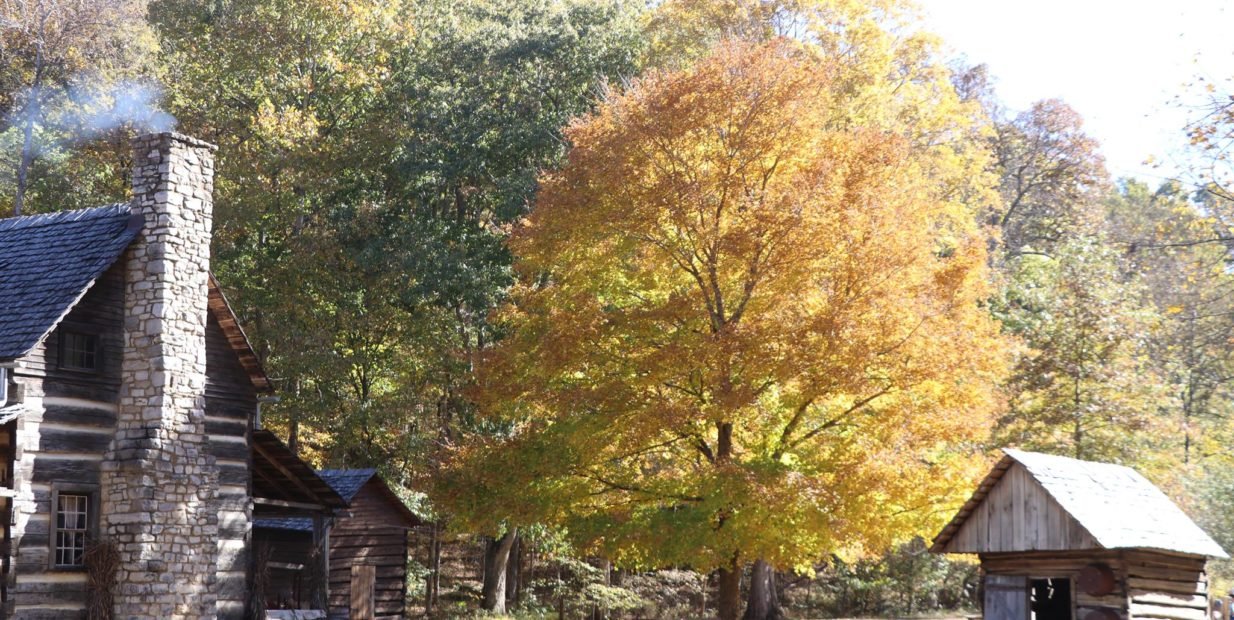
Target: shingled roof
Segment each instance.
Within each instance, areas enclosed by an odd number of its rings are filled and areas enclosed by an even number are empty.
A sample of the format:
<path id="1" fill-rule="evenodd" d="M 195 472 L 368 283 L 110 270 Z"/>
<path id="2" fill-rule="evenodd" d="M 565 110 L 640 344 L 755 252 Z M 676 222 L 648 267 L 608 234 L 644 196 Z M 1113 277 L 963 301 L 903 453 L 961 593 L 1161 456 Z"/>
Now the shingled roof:
<path id="1" fill-rule="evenodd" d="M 318 475 L 330 485 L 345 500 L 350 503 L 359 491 L 376 473 L 376 469 L 368 468 L 364 469 L 338 469 L 318 470 Z"/>
<path id="2" fill-rule="evenodd" d="M 1003 457 L 952 521 L 935 539 L 932 549 L 941 552 L 1012 466 L 1019 464 L 1040 487 L 1103 549 L 1152 549 L 1201 556 L 1227 558 L 1227 553 L 1159 489 L 1133 469 L 1121 465 L 1084 461 L 1061 456 L 1007 449 Z"/>
<path id="3" fill-rule="evenodd" d="M 101 274 L 115 261 L 140 230 L 140 220 L 132 214 L 127 203 L 108 206 L 49 214 L 0 219 L 0 361 L 16 359 L 31 351 L 61 320 Z"/>
<path id="4" fill-rule="evenodd" d="M 413 513 L 402 499 L 397 496 L 377 473 L 377 469 L 367 468 L 365 469 L 345 469 L 317 470 L 317 475 L 329 485 L 349 504 L 370 480 L 374 480 L 378 485 L 377 490 L 388 499 L 390 503 L 409 524 L 417 524 L 421 522 L 421 518 Z M 260 528 L 311 532 L 312 526 L 310 519 L 298 517 L 270 517 L 256 519 L 253 526 Z"/>
<path id="5" fill-rule="evenodd" d="M 25 356 L 53 330 L 104 272 L 116 261 L 141 230 L 142 219 L 126 203 L 87 209 L 0 219 L 0 363 Z M 209 310 L 218 321 L 231 347 L 257 390 L 270 393 L 273 387 L 216 280 L 211 276 L 209 280 Z"/>

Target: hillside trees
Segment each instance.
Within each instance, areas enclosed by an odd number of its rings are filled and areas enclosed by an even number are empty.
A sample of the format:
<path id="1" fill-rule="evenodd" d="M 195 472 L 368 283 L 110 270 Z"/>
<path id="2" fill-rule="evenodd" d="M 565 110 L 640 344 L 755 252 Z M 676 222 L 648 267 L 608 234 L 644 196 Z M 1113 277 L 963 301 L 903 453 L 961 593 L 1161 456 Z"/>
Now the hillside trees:
<path id="1" fill-rule="evenodd" d="M 379 174 L 398 135 L 393 112 L 385 107 L 389 79 L 397 69 L 397 52 L 411 44 L 409 4 L 397 2 L 328 3 L 311 0 L 246 0 L 230 3 L 160 0 L 151 4 L 151 18 L 162 40 L 168 64 L 169 102 L 185 130 L 220 145 L 216 191 L 215 268 L 233 287 L 234 300 L 274 375 L 291 379 L 283 390 L 293 446 L 301 443 L 299 420 L 330 412 L 337 418 L 338 441 L 358 452 L 392 458 L 394 429 L 375 422 L 375 416 L 407 405 L 406 393 L 415 382 L 390 360 L 414 359 L 424 341 L 406 342 L 413 329 L 387 307 L 396 283 L 370 258 L 381 255 L 372 236 L 381 226 L 376 211 L 383 197 Z M 309 444 L 329 455 L 332 439 L 319 435 Z M 346 442 L 360 434 L 360 443 Z"/>
<path id="2" fill-rule="evenodd" d="M 1165 396 L 1157 370 L 1148 354 L 1151 332 L 1159 327 L 1159 318 L 1143 298 L 1143 285 L 1132 275 L 1125 275 L 1120 268 L 1121 253 L 1100 235 L 1077 235 L 1056 244 L 1051 254 L 1024 255 L 1009 264 L 1008 284 L 994 309 L 1011 333 L 1022 336 L 1028 348 L 1020 353 L 1010 387 L 1010 400 L 995 437 L 995 445 L 1022 446 L 1082 459 L 1130 462 L 1145 456 L 1146 441 L 1162 432 L 1159 408 Z"/>
<path id="3" fill-rule="evenodd" d="M 513 331 L 483 358 L 476 397 L 486 418 L 516 426 L 511 439 L 478 438 L 460 451 L 442 485 L 442 496 L 459 512 L 479 521 L 498 511 L 515 523 L 543 519 L 566 525 L 581 547 L 629 565 L 683 564 L 720 571 L 722 619 L 738 617 L 740 570 L 751 561 L 782 567 L 808 565 L 821 554 L 881 547 L 939 517 L 932 508 L 949 497 L 969 469 L 963 442 L 980 438 L 995 402 L 992 386 L 1001 370 L 997 331 L 978 303 L 986 294 L 984 241 L 967 206 L 944 197 L 930 158 L 903 135 L 849 124 L 834 64 L 808 46 L 778 39 L 768 43 L 727 42 L 686 71 L 650 73 L 567 131 L 574 148 L 564 169 L 545 178 L 536 207 L 512 240 L 522 276 L 502 317 Z"/>
<path id="4" fill-rule="evenodd" d="M 4 173 L 0 178 L 0 206 L 18 216 L 26 210 L 30 192 L 41 182 L 59 186 L 38 193 L 43 210 L 86 205 L 122 198 L 127 188 L 122 164 L 128 153 L 126 140 L 113 150 L 106 142 L 87 144 L 123 124 L 132 123 L 144 127 L 152 118 L 150 85 L 138 82 L 158 75 L 153 56 L 156 42 L 144 17 L 144 3 L 137 0 L 69 0 L 61 2 L 40 2 L 32 0 L 5 0 L 0 5 L 0 160 Z M 164 127 L 171 119 L 161 117 L 155 125 Z"/>
<path id="5" fill-rule="evenodd" d="M 539 168 L 555 165 L 566 149 L 560 133 L 567 120 L 587 111 L 602 84 L 634 73 L 641 39 L 636 3 L 576 1 L 368 2 L 329 3 L 312 0 L 251 0 L 222 4 L 192 0 L 158 0 L 151 11 L 170 61 L 171 104 L 187 130 L 220 144 L 215 267 L 235 289 L 234 300 L 275 377 L 285 378 L 282 403 L 269 411 L 271 423 L 285 425 L 293 445 L 318 462 L 355 466 L 378 465 L 395 481 L 433 472 L 439 449 L 470 423 L 470 404 L 463 395 L 475 356 L 495 338 L 486 317 L 510 283 L 510 256 L 504 245 L 507 224 L 525 213 Z"/>
<path id="6" fill-rule="evenodd" d="M 1112 239 L 1125 252 L 1127 269 L 1142 281 L 1147 294 L 1144 301 L 1162 317 L 1160 328 L 1151 332 L 1151 355 L 1166 380 L 1170 397 L 1163 410 L 1176 439 L 1167 444 L 1175 460 L 1185 465 L 1224 455 L 1232 420 L 1230 380 L 1234 375 L 1234 350 L 1230 345 L 1230 334 L 1234 327 L 1234 276 L 1229 271 L 1229 249 L 1223 244 L 1210 242 L 1225 229 L 1215 209 L 1195 201 L 1176 183 L 1165 183 L 1154 192 L 1142 183 L 1126 180 L 1106 203 Z"/>

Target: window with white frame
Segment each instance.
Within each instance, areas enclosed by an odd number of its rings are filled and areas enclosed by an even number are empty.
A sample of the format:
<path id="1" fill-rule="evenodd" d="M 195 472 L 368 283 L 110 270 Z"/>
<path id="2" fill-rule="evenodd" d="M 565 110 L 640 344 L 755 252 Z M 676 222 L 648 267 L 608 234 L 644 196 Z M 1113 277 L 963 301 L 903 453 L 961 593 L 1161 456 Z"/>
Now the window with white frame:
<path id="1" fill-rule="evenodd" d="M 55 534 L 53 542 L 53 562 L 56 567 L 84 567 L 84 559 L 91 522 L 91 495 L 83 493 L 62 492 L 57 494 L 55 512 Z"/>

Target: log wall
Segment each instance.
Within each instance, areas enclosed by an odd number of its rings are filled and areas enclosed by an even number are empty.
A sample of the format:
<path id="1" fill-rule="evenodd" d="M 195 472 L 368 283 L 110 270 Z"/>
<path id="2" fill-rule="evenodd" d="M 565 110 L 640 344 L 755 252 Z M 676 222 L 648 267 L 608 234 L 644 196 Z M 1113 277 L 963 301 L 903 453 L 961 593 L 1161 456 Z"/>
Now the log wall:
<path id="1" fill-rule="evenodd" d="M 238 619 L 243 617 L 250 584 L 250 554 L 252 521 L 251 458 L 250 454 L 252 419 L 257 407 L 257 394 L 247 373 L 238 360 L 216 317 L 211 313 L 207 319 L 206 334 L 207 348 L 205 394 L 205 426 L 211 453 L 215 458 L 219 473 L 218 511 L 219 523 L 217 586 L 218 617 L 224 619 Z"/>
<path id="2" fill-rule="evenodd" d="M 121 365 L 124 273 L 122 260 L 104 273 L 47 338 L 22 359 L 12 373 L 23 397 L 24 413 L 15 420 L 13 520 L 8 595 L 5 608 L 13 618 L 84 617 L 86 601 L 85 572 L 51 567 L 52 496 L 59 487 L 94 494 L 90 510 L 97 513 L 100 464 L 115 431 Z M 97 372 L 62 369 L 59 363 L 61 333 L 70 330 L 94 335 L 98 337 Z"/>
<path id="3" fill-rule="evenodd" d="M 63 618 L 84 617 L 86 599 L 85 574 L 79 570 L 51 568 L 51 498 L 56 488 L 98 492 L 101 461 L 115 434 L 123 340 L 124 300 L 124 260 L 119 261 L 102 275 L 52 333 L 13 368 L 13 379 L 22 397 L 24 413 L 12 423 L 14 438 L 8 452 L 12 459 L 12 491 L 0 489 L 0 495 L 13 494 L 10 540 L 0 564 L 12 567 L 3 577 L 3 593 L 7 596 L 0 607 L 0 618 Z M 248 587 L 248 546 L 251 524 L 248 442 L 252 416 L 257 403 L 255 389 L 215 319 L 211 315 L 207 327 L 206 429 L 220 469 L 218 600 L 219 618 L 242 618 Z M 99 370 L 95 373 L 62 369 L 59 364 L 60 335 L 65 329 L 98 335 Z M 90 509 L 97 512 L 100 503 L 96 497 Z"/>
<path id="4" fill-rule="evenodd" d="M 1204 558 L 1146 550 L 1086 551 L 1085 552 L 1040 552 L 984 554 L 980 556 L 982 569 L 988 575 L 1013 575 L 1034 578 L 1069 578 L 1072 582 L 1074 618 L 1083 618 L 1088 614 L 1103 608 L 1115 610 L 1123 619 L 1153 618 L 1167 620 L 1206 620 L 1208 584 Z M 1083 591 L 1076 582 L 1081 570 L 1093 563 L 1105 564 L 1112 569 L 1118 581 L 1114 591 L 1103 596 L 1093 596 Z"/>
<path id="5" fill-rule="evenodd" d="M 391 620 L 403 618 L 406 607 L 406 570 L 408 555 L 409 524 L 405 522 L 400 511 L 392 502 L 397 501 L 385 494 L 379 481 L 374 477 L 362 487 L 351 501 L 350 516 L 338 518 L 330 534 L 330 619 L 350 618 L 352 566 L 367 565 L 375 567 L 375 618 Z"/>

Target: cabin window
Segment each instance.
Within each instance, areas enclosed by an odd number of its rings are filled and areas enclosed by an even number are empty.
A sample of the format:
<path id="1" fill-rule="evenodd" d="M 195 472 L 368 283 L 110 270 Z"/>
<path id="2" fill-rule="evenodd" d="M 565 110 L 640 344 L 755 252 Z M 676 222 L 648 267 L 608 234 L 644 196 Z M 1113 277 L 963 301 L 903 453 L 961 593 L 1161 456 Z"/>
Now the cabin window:
<path id="1" fill-rule="evenodd" d="M 88 541 L 92 537 L 95 520 L 96 493 L 79 490 L 57 490 L 53 495 L 54 516 L 51 540 L 52 546 L 52 554 L 51 561 L 53 568 L 82 568 L 85 564 L 85 555 Z"/>
<path id="2" fill-rule="evenodd" d="M 64 369 L 80 371 L 95 372 L 99 369 L 99 344 L 97 335 L 87 333 L 71 331 L 63 331 L 60 339 L 59 366 Z"/>

